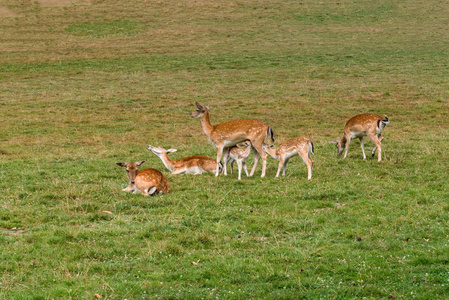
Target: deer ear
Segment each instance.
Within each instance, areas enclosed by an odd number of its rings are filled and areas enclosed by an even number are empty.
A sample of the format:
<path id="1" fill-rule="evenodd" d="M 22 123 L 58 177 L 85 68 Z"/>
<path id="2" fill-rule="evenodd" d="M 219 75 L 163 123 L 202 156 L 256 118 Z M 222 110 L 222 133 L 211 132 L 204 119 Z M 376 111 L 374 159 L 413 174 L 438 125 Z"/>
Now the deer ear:
<path id="1" fill-rule="evenodd" d="M 126 163 L 120 162 L 118 162 L 115 164 L 121 167 L 126 167 Z"/>
<path id="2" fill-rule="evenodd" d="M 209 106 L 210 105 L 206 104 L 206 109 L 209 110 Z"/>
<path id="3" fill-rule="evenodd" d="M 141 161 L 136 162 L 137 167 L 138 166 L 142 165 L 145 161 L 145 160 Z"/>
<path id="4" fill-rule="evenodd" d="M 178 150 L 176 149 L 168 149 L 167 152 L 170 153 L 175 152 Z"/>
<path id="5" fill-rule="evenodd" d="M 199 110 L 203 110 L 203 107 L 197 102 L 195 102 L 196 105 Z"/>

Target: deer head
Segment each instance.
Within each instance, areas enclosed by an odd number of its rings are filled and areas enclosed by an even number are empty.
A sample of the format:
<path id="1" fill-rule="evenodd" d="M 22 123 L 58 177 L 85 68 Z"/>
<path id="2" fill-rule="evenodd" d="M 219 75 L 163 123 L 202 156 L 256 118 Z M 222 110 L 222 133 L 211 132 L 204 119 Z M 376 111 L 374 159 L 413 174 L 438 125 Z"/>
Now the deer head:
<path id="1" fill-rule="evenodd" d="M 337 151 L 337 155 L 340 156 L 341 156 L 345 148 L 346 141 L 344 137 L 341 139 L 339 139 L 331 141 L 328 143 L 336 144 Z"/>
<path id="2" fill-rule="evenodd" d="M 126 167 L 126 170 L 128 178 L 131 184 L 135 184 L 135 180 L 138 173 L 138 171 L 137 167 L 143 164 L 146 161 L 141 161 L 137 162 L 131 162 L 125 163 L 121 162 L 117 163 L 116 164 L 121 167 Z"/>
<path id="3" fill-rule="evenodd" d="M 205 113 L 209 111 L 209 107 L 207 103 L 205 107 L 201 106 L 198 102 L 196 102 L 197 110 L 195 111 L 190 114 L 191 118 L 201 118 Z"/>
<path id="4" fill-rule="evenodd" d="M 152 152 L 159 157 L 160 157 L 165 154 L 175 152 L 178 150 L 176 149 L 169 149 L 167 150 L 161 147 L 157 147 L 149 145 L 148 144 L 148 149 Z"/>

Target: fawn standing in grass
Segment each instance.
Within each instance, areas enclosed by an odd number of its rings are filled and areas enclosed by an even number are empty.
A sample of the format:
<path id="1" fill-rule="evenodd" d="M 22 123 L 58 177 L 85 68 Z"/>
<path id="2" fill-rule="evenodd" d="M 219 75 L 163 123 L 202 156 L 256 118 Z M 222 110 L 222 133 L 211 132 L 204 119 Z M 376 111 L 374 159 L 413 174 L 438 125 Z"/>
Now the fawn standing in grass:
<path id="1" fill-rule="evenodd" d="M 388 116 L 385 116 L 385 119 L 376 114 L 361 114 L 353 117 L 346 122 L 344 129 L 344 134 L 342 138 L 338 140 L 331 141 L 330 143 L 335 143 L 338 150 L 338 154 L 340 157 L 344 149 L 345 151 L 344 158 L 346 158 L 351 140 L 355 138 L 359 138 L 363 155 L 363 159 L 366 160 L 363 138 L 367 136 L 374 142 L 375 146 L 372 152 L 372 156 L 374 156 L 377 149 L 378 153 L 378 161 L 381 161 L 381 151 L 383 137 L 381 136 L 381 132 L 389 122 Z"/>
<path id="2" fill-rule="evenodd" d="M 283 176 L 285 176 L 286 166 L 289 160 L 292 156 L 299 155 L 307 165 L 308 173 L 308 179 L 310 180 L 312 176 L 312 168 L 313 162 L 311 158 L 310 154 L 314 154 L 314 148 L 312 140 L 304 136 L 300 136 L 286 141 L 282 143 L 276 148 L 272 145 L 268 145 L 264 144 L 264 150 L 273 158 L 279 160 L 279 163 L 277 172 L 276 177 L 278 177 L 280 173 L 281 168 L 283 168 Z"/>
<path id="3" fill-rule="evenodd" d="M 245 149 L 240 148 L 235 145 L 225 149 L 223 155 L 223 165 L 224 175 L 227 175 L 227 170 L 226 168 L 229 161 L 232 175 L 233 172 L 233 164 L 236 160 L 238 167 L 238 180 L 241 180 L 241 172 L 243 167 L 247 177 L 249 176 L 246 165 L 246 161 L 250 154 L 251 150 L 251 144 L 248 140 L 244 143 Z"/>

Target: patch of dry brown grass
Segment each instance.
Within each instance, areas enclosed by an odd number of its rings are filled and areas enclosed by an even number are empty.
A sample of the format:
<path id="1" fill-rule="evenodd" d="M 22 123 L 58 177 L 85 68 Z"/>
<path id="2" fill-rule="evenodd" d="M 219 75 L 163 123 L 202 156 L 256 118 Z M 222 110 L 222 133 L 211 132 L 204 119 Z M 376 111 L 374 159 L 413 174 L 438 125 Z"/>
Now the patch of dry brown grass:
<path id="1" fill-rule="evenodd" d="M 64 6 L 83 5 L 87 5 L 91 4 L 91 0 L 36 0 L 40 5 L 48 7 L 60 7 Z"/>
<path id="2" fill-rule="evenodd" d="M 0 7 L 0 16 L 3 17 L 14 17 L 18 15 L 9 9 L 5 7 Z"/>

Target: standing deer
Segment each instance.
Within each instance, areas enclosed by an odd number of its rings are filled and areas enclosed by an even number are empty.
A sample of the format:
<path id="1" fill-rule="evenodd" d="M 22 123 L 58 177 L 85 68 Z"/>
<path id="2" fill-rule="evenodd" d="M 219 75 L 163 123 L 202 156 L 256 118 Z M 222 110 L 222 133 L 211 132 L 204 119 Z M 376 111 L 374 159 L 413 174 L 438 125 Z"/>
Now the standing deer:
<path id="1" fill-rule="evenodd" d="M 243 167 L 247 177 L 249 176 L 246 165 L 246 161 L 250 154 L 251 150 L 251 145 L 249 141 L 244 142 L 245 149 L 240 148 L 235 145 L 225 149 L 223 155 L 223 165 L 224 175 L 227 175 L 227 170 L 226 168 L 229 161 L 232 175 L 233 171 L 233 164 L 236 160 L 238 167 L 238 180 L 241 180 L 241 171 Z"/>
<path id="2" fill-rule="evenodd" d="M 308 175 L 308 180 L 310 180 L 312 176 L 312 168 L 313 162 L 310 154 L 314 154 L 314 148 L 312 140 L 304 136 L 300 136 L 286 141 L 282 143 L 276 148 L 272 145 L 264 145 L 264 150 L 273 158 L 280 161 L 279 162 L 276 178 L 280 173 L 281 168 L 283 168 L 283 176 L 285 176 L 286 166 L 290 158 L 296 155 L 299 155 L 307 165 Z"/>
<path id="3" fill-rule="evenodd" d="M 136 168 L 141 165 L 146 161 L 140 161 L 138 162 L 131 162 L 125 163 L 121 162 L 115 163 L 121 167 L 126 167 L 126 170 L 129 181 L 129 185 L 123 191 L 135 192 L 140 191 L 144 195 L 153 195 L 157 193 L 168 193 L 170 188 L 170 184 L 164 175 L 158 170 L 149 168 L 140 170 Z"/>
<path id="4" fill-rule="evenodd" d="M 149 145 L 148 148 L 150 151 L 160 158 L 167 169 L 174 174 L 201 174 L 208 171 L 209 172 L 214 173 L 217 168 L 217 164 L 215 160 L 211 158 L 204 156 L 198 155 L 186 157 L 175 161 L 169 158 L 168 153 L 171 153 L 177 151 L 176 149 L 169 149 L 167 150 L 161 147 L 156 147 Z M 221 168 L 221 164 L 220 162 L 219 168 Z"/>
<path id="5" fill-rule="evenodd" d="M 340 157 L 345 148 L 344 158 L 346 158 L 351 140 L 355 138 L 360 138 L 361 147 L 363 154 L 363 159 L 366 160 L 363 138 L 367 136 L 374 142 L 375 146 L 372 152 L 372 156 L 374 156 L 377 149 L 378 153 L 378 161 L 381 162 L 381 143 L 383 139 L 381 135 L 382 131 L 389 122 L 389 118 L 385 115 L 384 121 L 379 115 L 375 114 L 361 114 L 353 117 L 346 122 L 344 129 L 344 135 L 339 141 L 338 139 L 330 142 L 335 143 L 338 150 L 338 154 Z"/>
<path id="6" fill-rule="evenodd" d="M 254 165 L 251 171 L 250 175 L 251 177 L 254 173 L 261 155 L 263 161 L 261 177 L 265 177 L 267 155 L 264 151 L 262 145 L 266 137 L 269 135 L 274 143 L 272 128 L 259 121 L 243 119 L 228 121 L 215 125 L 211 125 L 209 117 L 209 107 L 207 104 L 204 108 L 196 101 L 197 110 L 189 115 L 193 118 L 200 118 L 201 120 L 203 130 L 217 150 L 217 161 L 216 176 L 219 176 L 219 164 L 223 154 L 224 148 L 230 147 L 244 141 L 249 140 L 251 143 L 255 159 Z"/>

